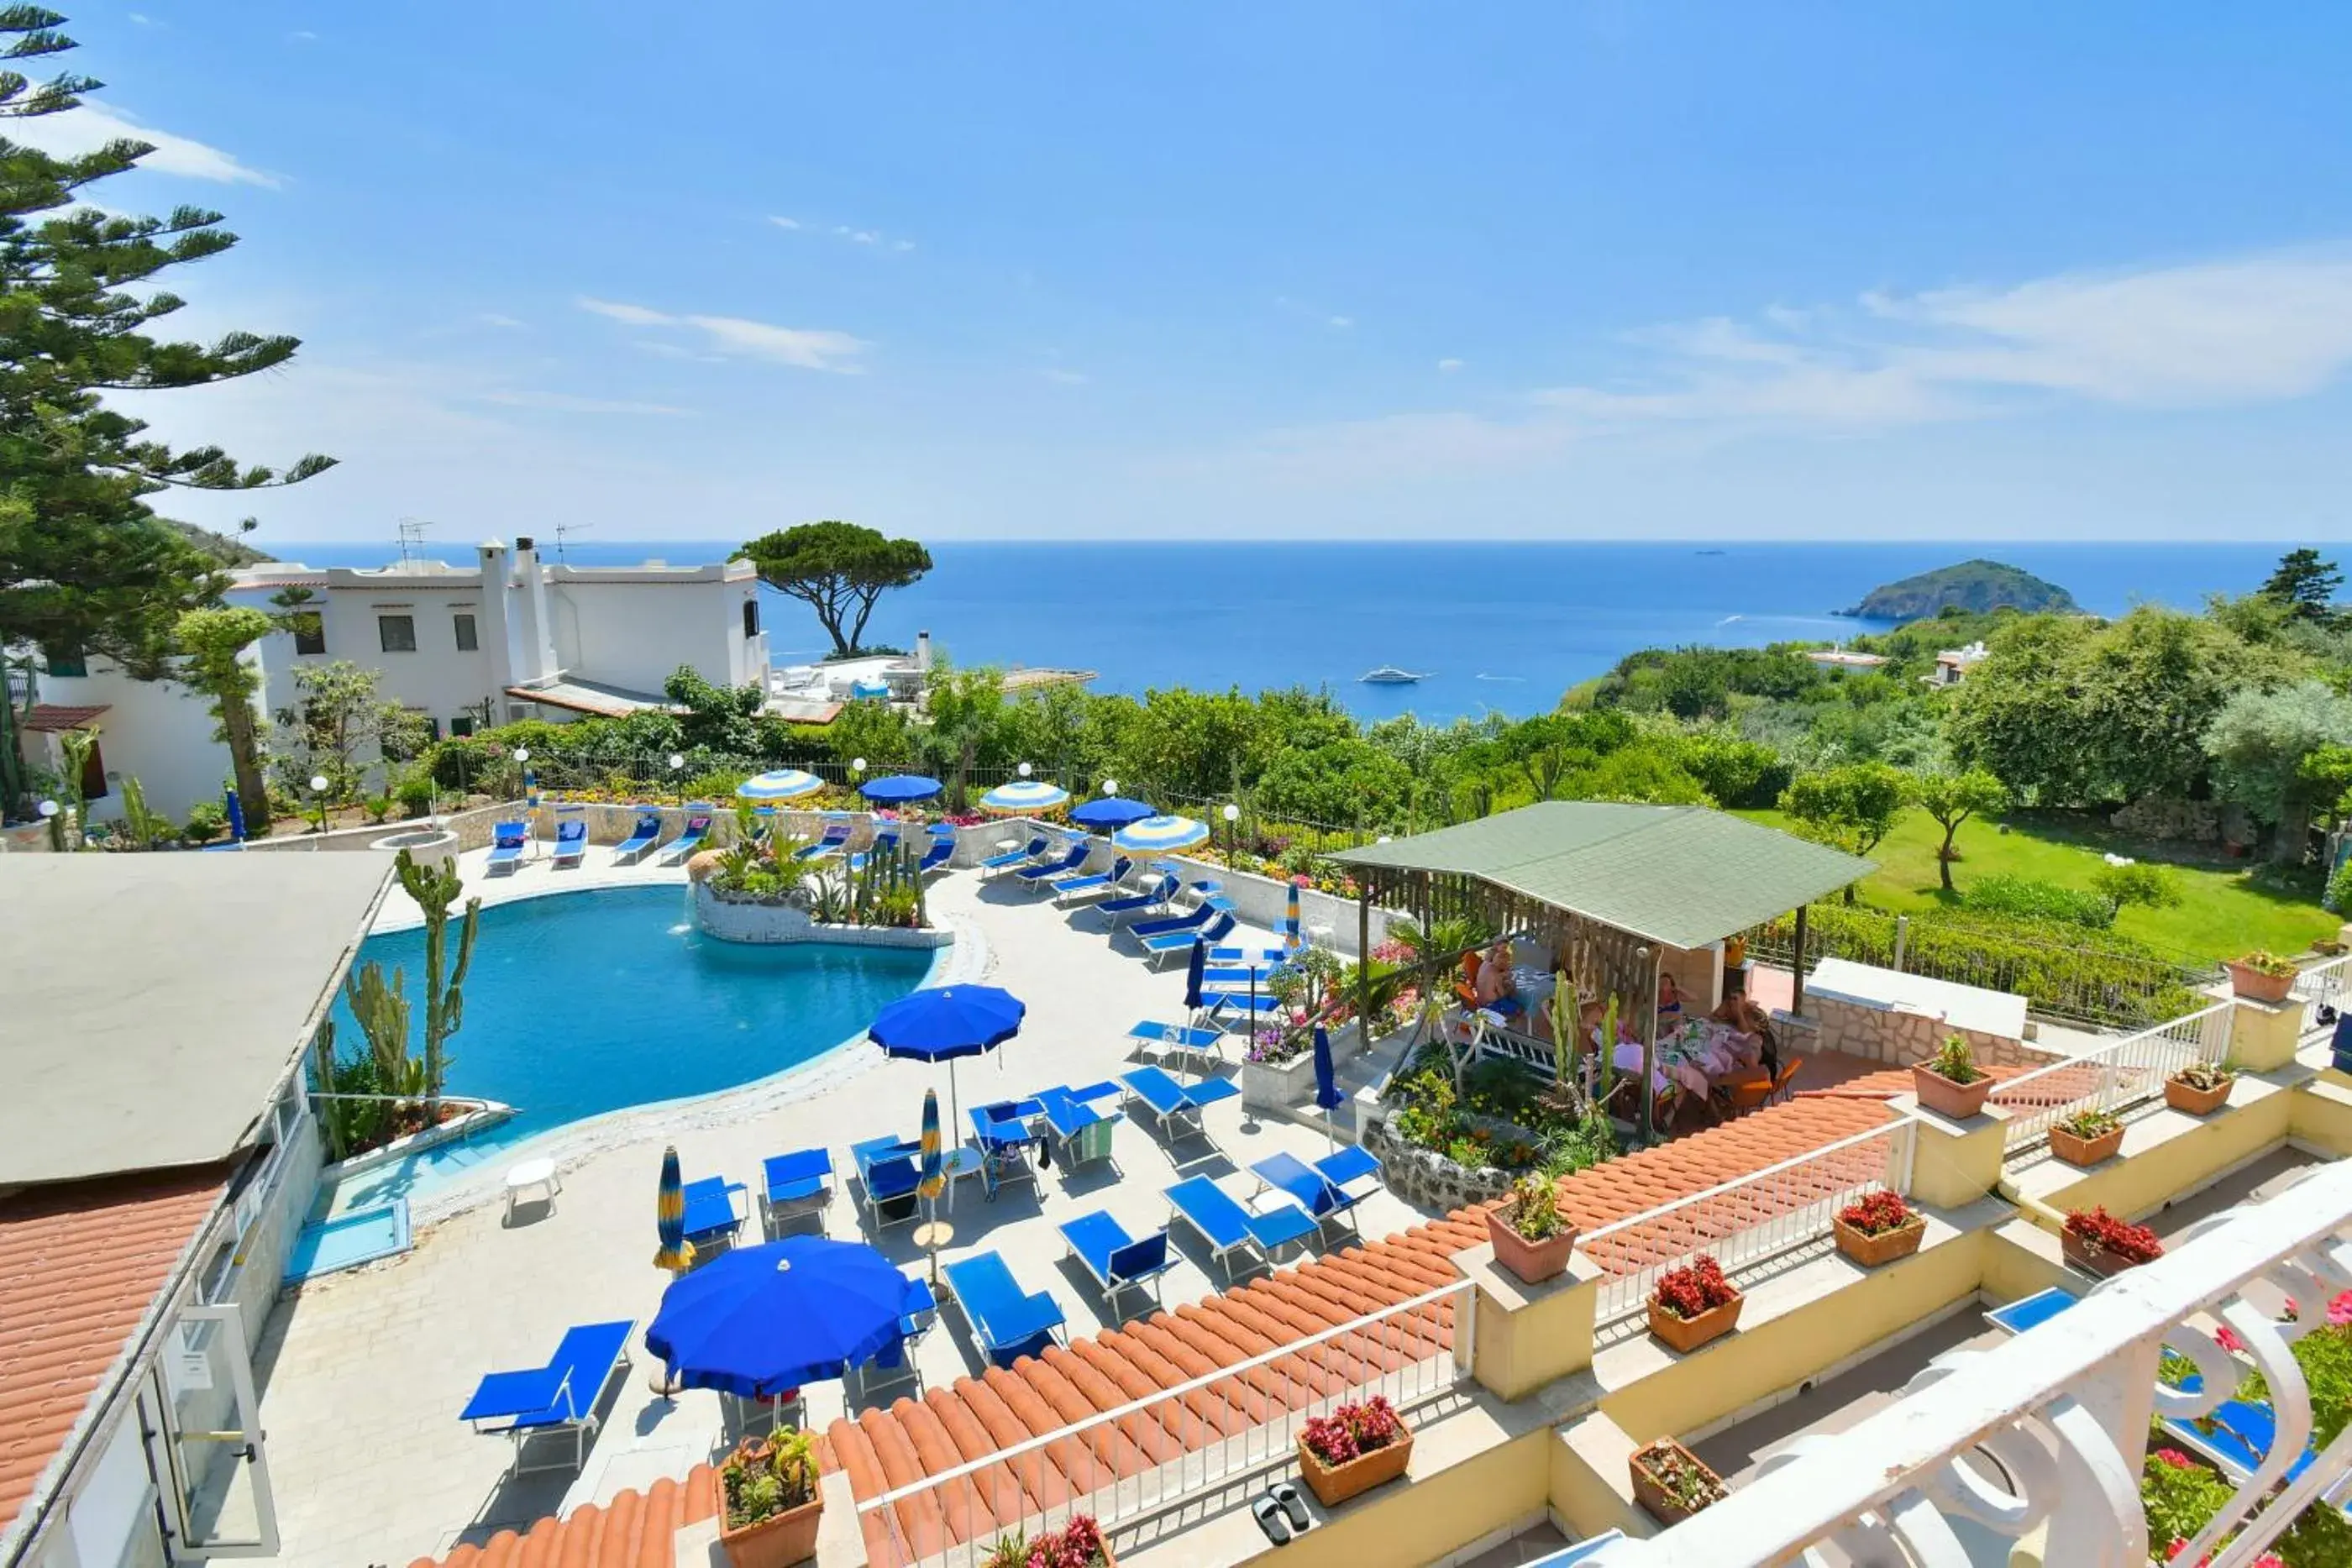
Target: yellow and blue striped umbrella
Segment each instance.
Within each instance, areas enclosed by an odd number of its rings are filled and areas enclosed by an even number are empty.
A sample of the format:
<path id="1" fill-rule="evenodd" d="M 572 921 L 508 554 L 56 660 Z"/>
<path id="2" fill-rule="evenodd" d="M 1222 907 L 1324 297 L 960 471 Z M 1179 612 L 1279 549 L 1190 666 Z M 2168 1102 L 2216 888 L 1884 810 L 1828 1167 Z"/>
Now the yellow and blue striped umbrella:
<path id="1" fill-rule="evenodd" d="M 935 1090 L 927 1089 L 923 1107 L 919 1142 L 920 1151 L 920 1180 L 918 1194 L 926 1200 L 936 1200 L 943 1190 L 945 1183 L 941 1148 L 942 1139 L 939 1107 Z"/>
<path id="2" fill-rule="evenodd" d="M 1302 946 L 1301 925 L 1301 902 L 1299 886 L 1294 882 L 1287 886 L 1283 931 L 1285 950 L 1295 956 Z"/>
<path id="3" fill-rule="evenodd" d="M 684 1231 L 685 1204 L 679 1158 L 674 1145 L 665 1149 L 657 1191 L 657 1232 L 661 1246 L 654 1260 L 655 1266 L 681 1275 L 691 1267 L 697 1249 L 686 1240 Z"/>

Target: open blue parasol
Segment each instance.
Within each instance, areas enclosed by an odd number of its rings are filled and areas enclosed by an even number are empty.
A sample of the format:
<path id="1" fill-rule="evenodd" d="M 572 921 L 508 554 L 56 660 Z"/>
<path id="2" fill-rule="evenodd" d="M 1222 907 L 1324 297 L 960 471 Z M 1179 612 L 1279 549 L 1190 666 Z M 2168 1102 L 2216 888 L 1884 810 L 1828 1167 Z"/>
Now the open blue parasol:
<path id="1" fill-rule="evenodd" d="M 1025 1016 L 1025 1004 L 999 988 L 976 985 L 955 985 L 918 990 L 881 1009 L 870 1026 L 867 1037 L 892 1057 L 933 1062 L 984 1053 L 1017 1033 Z M 950 1067 L 950 1125 L 958 1112 L 955 1080 Z"/>
<path id="2" fill-rule="evenodd" d="M 774 1399 L 810 1381 L 842 1376 L 848 1367 L 876 1356 L 898 1354 L 910 1281 L 870 1245 L 795 1235 L 774 1242 L 732 1249 L 670 1285 L 644 1339 L 648 1351 L 670 1365 L 681 1385 L 730 1393 L 744 1398 Z"/>
<path id="3" fill-rule="evenodd" d="M 926 776 L 891 775 L 871 780 L 861 786 L 860 792 L 866 800 L 877 804 L 907 804 L 929 800 L 940 794 L 944 787 L 939 779 Z"/>
<path id="4" fill-rule="evenodd" d="M 1074 809 L 1069 815 L 1073 823 L 1091 830 L 1114 831 L 1155 816 L 1155 809 L 1142 801 L 1116 796 L 1090 800 Z"/>

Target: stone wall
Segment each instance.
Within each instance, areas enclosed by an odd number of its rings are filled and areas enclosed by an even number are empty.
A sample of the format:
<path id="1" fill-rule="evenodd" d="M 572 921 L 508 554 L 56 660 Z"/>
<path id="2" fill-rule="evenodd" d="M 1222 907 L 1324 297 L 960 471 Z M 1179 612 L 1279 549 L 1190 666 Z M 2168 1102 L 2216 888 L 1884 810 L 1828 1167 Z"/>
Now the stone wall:
<path id="1" fill-rule="evenodd" d="M 1968 1029 L 1955 1030 L 1938 1016 L 1901 1009 L 1880 1007 L 1808 993 L 1804 1006 L 1818 1029 L 1811 1048 L 1832 1051 L 1902 1067 L 1931 1059 L 1948 1034 L 1958 1033 L 1968 1040 L 1978 1062 L 1999 1065 L 2038 1065 L 2051 1058 L 2018 1040 Z"/>
<path id="2" fill-rule="evenodd" d="M 1467 1168 L 1439 1154 L 1408 1145 L 1391 1130 L 1388 1115 L 1384 1112 L 1369 1118 L 1360 1142 L 1381 1162 L 1383 1182 L 1397 1197 L 1427 1211 L 1442 1213 L 1498 1198 L 1511 1190 L 1512 1176 L 1497 1167 Z"/>
<path id="3" fill-rule="evenodd" d="M 2254 825 L 2241 807 L 2208 801 L 2193 801 L 2152 795 L 2133 801 L 2111 813 L 2110 825 L 2133 836 L 2164 841 L 2251 843 L 2257 834 Z"/>
<path id="4" fill-rule="evenodd" d="M 819 942 L 832 945 L 910 948 L 938 948 L 950 945 L 953 936 L 945 930 L 818 925 L 806 911 L 791 904 L 733 901 L 717 894 L 705 883 L 697 883 L 693 890 L 695 925 L 706 934 L 719 940 L 751 945 L 773 945 Z"/>

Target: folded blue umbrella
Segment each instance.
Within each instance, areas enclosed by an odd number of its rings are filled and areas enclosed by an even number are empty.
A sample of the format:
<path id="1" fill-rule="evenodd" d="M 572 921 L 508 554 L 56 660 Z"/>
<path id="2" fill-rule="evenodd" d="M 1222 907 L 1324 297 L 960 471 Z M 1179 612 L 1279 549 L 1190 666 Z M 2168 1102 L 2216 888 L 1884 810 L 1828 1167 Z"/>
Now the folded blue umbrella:
<path id="1" fill-rule="evenodd" d="M 1115 831 L 1155 815 L 1155 809 L 1147 803 L 1127 798 L 1108 797 L 1087 801 L 1071 810 L 1070 819 L 1075 824 L 1090 829 Z"/>
<path id="2" fill-rule="evenodd" d="M 1185 1001 L 1184 1006 L 1189 1009 L 1199 1009 L 1204 1006 L 1203 987 L 1205 976 L 1206 944 L 1197 938 L 1193 942 L 1188 961 Z"/>
<path id="3" fill-rule="evenodd" d="M 1315 1101 L 1318 1107 L 1328 1111 L 1336 1109 L 1345 1099 L 1336 1083 L 1336 1072 L 1330 1042 L 1325 1027 L 1318 1024 L 1313 1033 L 1313 1068 L 1317 1084 Z"/>
<path id="4" fill-rule="evenodd" d="M 798 1236 L 730 1251 L 671 1284 L 644 1340 L 648 1351 L 669 1365 L 681 1386 L 711 1389 L 755 1399 L 776 1398 L 809 1382 L 843 1375 L 849 1366 L 901 1353 L 910 1281 L 874 1247 L 814 1236 Z"/>

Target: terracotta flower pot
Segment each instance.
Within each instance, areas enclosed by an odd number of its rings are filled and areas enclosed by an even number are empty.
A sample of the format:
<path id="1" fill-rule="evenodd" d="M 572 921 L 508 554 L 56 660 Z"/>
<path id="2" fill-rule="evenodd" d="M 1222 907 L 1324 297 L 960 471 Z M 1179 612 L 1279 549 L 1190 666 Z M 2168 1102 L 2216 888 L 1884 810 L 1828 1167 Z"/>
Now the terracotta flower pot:
<path id="1" fill-rule="evenodd" d="M 1730 1332 L 1736 1326 L 1745 1301 L 1744 1293 L 1735 1293 L 1731 1300 L 1694 1318 L 1683 1319 L 1665 1310 L 1654 1297 L 1647 1303 L 1648 1323 L 1652 1333 L 1677 1352 L 1687 1354 L 1709 1342 Z"/>
<path id="2" fill-rule="evenodd" d="M 2062 1232 L 2062 1253 L 2068 1263 L 2104 1278 L 2137 1265 L 2117 1254 L 2086 1241 L 2070 1231 Z"/>
<path id="3" fill-rule="evenodd" d="M 2119 1124 L 2108 1132 L 2091 1138 L 2081 1137 L 2062 1126 L 2052 1126 L 2048 1135 L 2053 1152 L 2061 1159 L 2072 1165 L 2088 1167 L 2114 1155 L 2119 1150 L 2126 1130 Z"/>
<path id="4" fill-rule="evenodd" d="M 1672 1525 L 1690 1517 L 1699 1509 L 1686 1507 L 1677 1500 L 1672 1490 L 1653 1472 L 1645 1449 L 1662 1448 L 1672 1450 L 1679 1460 L 1705 1475 L 1719 1490 L 1721 1485 L 1720 1478 L 1680 1444 L 1669 1439 L 1646 1446 L 1628 1458 L 1631 1478 L 1637 1502 L 1663 1523 Z"/>
<path id="5" fill-rule="evenodd" d="M 1407 1469 L 1414 1440 L 1410 1429 L 1397 1441 L 1335 1467 L 1326 1466 L 1307 1447 L 1303 1436 L 1298 1439 L 1297 1449 L 1303 1478 L 1324 1508 L 1332 1508 L 1373 1488 L 1403 1476 Z"/>
<path id="6" fill-rule="evenodd" d="M 2283 976 L 2267 974 L 2235 961 L 2229 961 L 2226 965 L 2234 996 L 2273 1005 L 2284 1003 L 2290 994 L 2296 977 L 2293 974 Z"/>
<path id="7" fill-rule="evenodd" d="M 1504 1218 L 1500 1207 L 1486 1210 L 1486 1222 L 1497 1262 L 1524 1283 L 1534 1284 L 1554 1278 L 1566 1271 L 1579 1232 L 1572 1225 L 1546 1239 L 1535 1242 L 1520 1235 Z"/>
<path id="8" fill-rule="evenodd" d="M 713 1468 L 710 1483 L 717 1492 L 717 1517 L 720 1522 L 719 1541 L 732 1568 L 788 1568 L 814 1558 L 823 1503 L 821 1491 L 804 1504 L 735 1530 L 726 1525 L 726 1499 L 720 1469 Z"/>
<path id="9" fill-rule="evenodd" d="M 1832 1217 L 1833 1232 L 1839 1250 L 1864 1268 L 1873 1268 L 1916 1252 L 1924 1236 L 1926 1218 L 1916 1213 L 1901 1226 L 1874 1234 L 1856 1228 L 1837 1216 Z"/>
<path id="10" fill-rule="evenodd" d="M 1915 1092 L 1922 1107 L 1956 1120 L 1967 1120 L 1979 1113 L 1995 1084 L 1990 1076 L 1982 1072 L 1969 1083 L 1960 1084 L 1923 1064 L 1916 1064 L 1911 1068 Z"/>
<path id="11" fill-rule="evenodd" d="M 2234 1083 L 2233 1075 L 2211 1089 L 2200 1089 L 2187 1083 L 2177 1077 L 2168 1079 L 2164 1085 L 2166 1103 L 2172 1109 L 2199 1116 L 2210 1114 L 2226 1104 Z"/>

